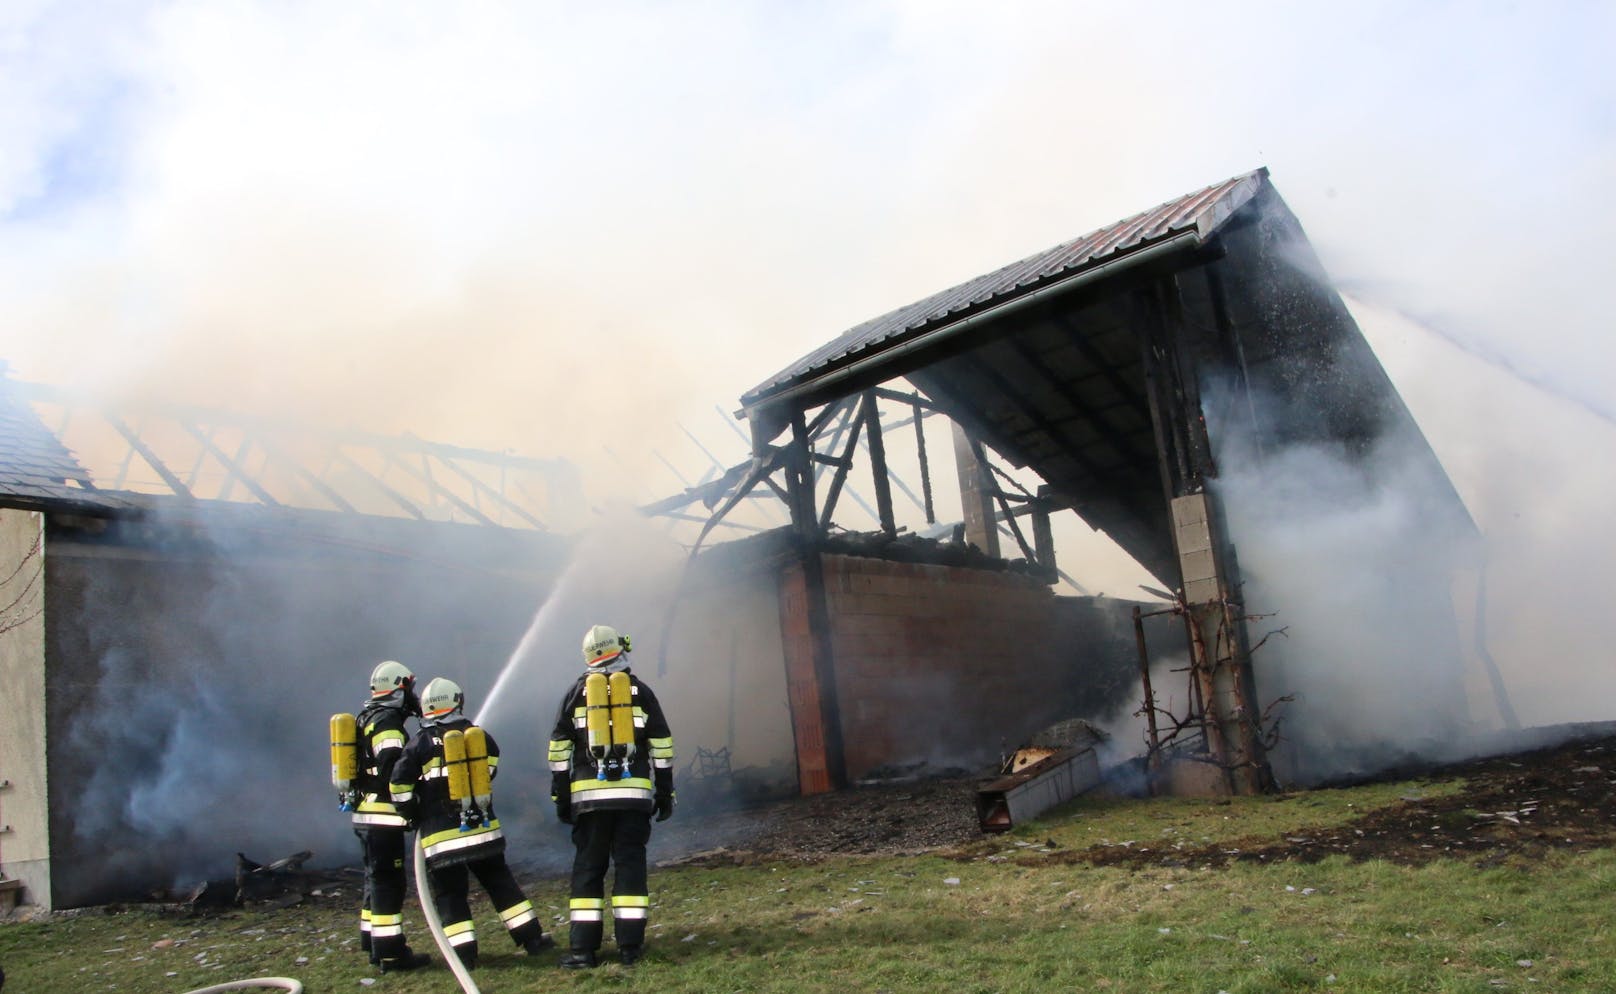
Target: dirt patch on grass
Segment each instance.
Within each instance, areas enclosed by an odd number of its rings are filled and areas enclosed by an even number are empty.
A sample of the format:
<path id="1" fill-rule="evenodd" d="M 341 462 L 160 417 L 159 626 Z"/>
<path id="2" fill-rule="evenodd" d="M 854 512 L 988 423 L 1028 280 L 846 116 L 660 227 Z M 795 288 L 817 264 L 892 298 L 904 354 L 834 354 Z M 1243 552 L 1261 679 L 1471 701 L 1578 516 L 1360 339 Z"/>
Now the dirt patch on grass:
<path id="1" fill-rule="evenodd" d="M 1456 792 L 1426 796 L 1416 792 L 1349 823 L 1314 829 L 1302 823 L 1275 838 L 1253 838 L 1213 846 L 1168 848 L 1115 845 L 1044 854 L 1043 858 L 1115 866 L 1220 866 L 1235 862 L 1315 861 L 1335 854 L 1356 860 L 1380 859 L 1407 865 L 1457 858 L 1484 865 L 1550 853 L 1616 846 L 1616 738 L 1609 737 L 1441 767 L 1400 770 L 1379 780 L 1417 777 L 1432 782 L 1464 781 Z M 807 861 L 852 854 L 891 856 L 937 853 L 967 857 L 979 855 L 986 840 L 976 822 L 975 797 L 981 778 L 947 777 L 892 784 L 865 786 L 831 794 L 791 799 L 748 811 L 712 816 L 700 826 L 701 850 L 693 833 L 683 853 L 663 864 L 734 865 L 781 859 Z"/>
<path id="2" fill-rule="evenodd" d="M 1403 865 L 1420 865 L 1442 857 L 1489 865 L 1520 858 L 1539 858 L 1553 851 L 1579 851 L 1616 846 L 1616 739 L 1604 739 L 1420 771 L 1421 778 L 1433 782 L 1463 781 L 1463 787 L 1455 792 L 1425 796 L 1417 791 L 1349 823 L 1314 831 L 1303 825 L 1277 839 L 1251 839 L 1235 844 L 1142 852 L 1104 846 L 1083 851 L 1079 858 L 1097 865 L 1165 865 L 1218 866 L 1237 861 L 1272 862 L 1288 861 L 1313 862 L 1335 854 L 1355 860 L 1379 859 Z"/>
<path id="3" fill-rule="evenodd" d="M 656 831 L 670 830 L 669 847 L 683 854 L 662 861 L 662 865 L 702 864 L 721 865 L 749 864 L 774 860 L 812 861 L 846 855 L 901 856 L 953 849 L 982 839 L 975 811 L 976 791 L 982 779 L 962 776 L 945 776 L 887 784 L 862 786 L 816 796 L 793 798 L 742 811 L 702 815 L 700 824 L 680 826 L 677 818 Z"/>

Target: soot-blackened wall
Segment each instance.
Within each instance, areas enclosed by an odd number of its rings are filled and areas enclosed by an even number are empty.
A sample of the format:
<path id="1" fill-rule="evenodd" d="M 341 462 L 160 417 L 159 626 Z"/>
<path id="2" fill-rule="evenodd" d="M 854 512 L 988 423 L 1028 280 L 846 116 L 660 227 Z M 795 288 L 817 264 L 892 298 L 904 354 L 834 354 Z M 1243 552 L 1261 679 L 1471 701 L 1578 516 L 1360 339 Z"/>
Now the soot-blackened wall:
<path id="1" fill-rule="evenodd" d="M 328 782 L 328 717 L 361 706 L 369 671 L 381 658 L 404 660 L 422 678 L 449 674 L 473 693 L 488 687 L 547 587 L 544 556 L 534 553 L 529 571 L 479 567 L 464 526 L 410 526 L 389 537 L 246 527 L 210 530 L 117 522 L 55 527 L 48 539 L 47 705 L 52 904 L 69 908 L 232 875 L 236 851 L 265 860 L 312 848 L 323 865 L 353 861 L 353 837 Z M 510 551 L 502 566 L 521 561 Z"/>
<path id="2" fill-rule="evenodd" d="M 919 762 L 976 769 L 1054 721 L 1076 716 L 1097 718 L 1135 692 L 1136 665 L 1128 602 L 1056 597 L 1043 581 L 1018 573 L 827 554 L 823 567 L 847 776 L 854 781 L 882 767 Z"/>

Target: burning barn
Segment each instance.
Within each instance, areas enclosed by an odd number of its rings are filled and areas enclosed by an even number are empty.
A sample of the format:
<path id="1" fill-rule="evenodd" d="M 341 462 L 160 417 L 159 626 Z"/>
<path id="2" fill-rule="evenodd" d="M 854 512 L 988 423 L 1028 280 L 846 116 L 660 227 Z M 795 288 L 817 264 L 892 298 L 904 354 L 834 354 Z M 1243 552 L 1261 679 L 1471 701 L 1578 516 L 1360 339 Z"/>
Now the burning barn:
<path id="1" fill-rule="evenodd" d="M 807 792 L 834 788 L 889 764 L 1019 741 L 1049 721 L 1140 698 L 1138 652 L 1181 657 L 1188 685 L 1175 693 L 1155 687 L 1147 751 L 1172 750 L 1198 763 L 1195 790 L 1258 791 L 1273 783 L 1273 745 L 1290 778 L 1316 773 L 1321 752 L 1372 765 L 1412 734 L 1440 741 L 1468 721 L 1449 583 L 1472 524 L 1447 478 L 1264 169 L 1195 192 L 858 325 L 770 377 L 740 398 L 753 456 L 718 479 L 648 509 L 676 513 L 700 501 L 710 510 L 704 535 L 744 502 L 772 492 L 790 512 L 778 580 L 781 641 L 800 786 Z M 950 422 L 964 518 L 956 542 L 918 543 L 894 524 L 894 482 L 887 451 L 915 431 L 927 524 L 935 523 L 923 420 L 935 414 Z M 1148 610 L 1117 599 L 1057 596 L 1052 522 L 1067 514 L 1105 533 L 1171 592 Z M 1390 548 L 1368 565 L 1320 542 L 1329 519 L 1391 496 L 1396 513 L 1358 520 L 1355 547 Z M 878 533 L 851 538 L 832 523 L 855 478 L 869 481 Z M 1347 714 L 1331 707 L 1331 687 L 1384 681 L 1383 710 Z M 1288 631 L 1253 665 L 1253 617 Z M 1292 717 L 1286 738 L 1274 738 L 1272 704 L 1285 701 Z M 1272 534 L 1301 536 L 1282 556 L 1266 554 Z M 1028 487 L 992 463 L 994 456 L 1037 477 Z M 1152 618 L 1151 651 L 1130 613 Z"/>
<path id="2" fill-rule="evenodd" d="M 529 779 L 503 788 L 501 820 L 513 830 L 549 815 L 541 781 L 547 687 L 575 669 L 578 632 L 603 621 L 633 634 L 676 732 L 682 804 L 719 792 L 825 791 L 929 764 L 980 770 L 1051 724 L 1144 712 L 1151 729 L 1118 750 L 1164 760 L 1158 781 L 1175 788 L 1239 792 L 1385 760 L 1411 736 L 1451 740 L 1469 719 L 1449 585 L 1470 519 L 1264 169 L 1219 183 L 858 325 L 762 382 L 740 399 L 750 456 L 625 521 L 563 540 L 541 526 L 580 503 L 567 465 L 379 436 L 304 436 L 216 412 L 149 409 L 141 422 L 0 376 L 0 679 L 14 712 L 0 733 L 0 868 L 41 904 L 77 905 L 184 878 L 181 867 L 230 858 L 248 836 L 261 853 L 348 849 L 326 782 L 325 718 L 351 703 L 359 675 L 380 658 L 404 658 L 423 676 L 453 671 L 490 712 L 505 755 L 533 757 Z M 1057 537 L 1074 522 L 1103 533 L 1163 587 L 1148 601 L 1088 594 L 1083 563 L 1056 558 Z M 1349 711 L 1332 706 L 1342 686 L 1384 688 L 1376 707 Z M 517 662 L 535 655 L 552 669 L 507 682 Z M 700 528 L 682 550 L 652 524 Z M 93 475 L 69 449 L 113 452 Z M 951 462 L 958 488 L 934 488 L 935 469 Z M 1285 701 L 1286 734 L 1276 740 L 1270 704 Z M 750 538 L 708 543 L 714 532 L 741 527 Z M 39 412 L 54 403 L 62 428 L 47 430 Z M 109 444 L 71 437 L 89 423 Z M 855 504 L 875 526 L 846 525 Z"/>

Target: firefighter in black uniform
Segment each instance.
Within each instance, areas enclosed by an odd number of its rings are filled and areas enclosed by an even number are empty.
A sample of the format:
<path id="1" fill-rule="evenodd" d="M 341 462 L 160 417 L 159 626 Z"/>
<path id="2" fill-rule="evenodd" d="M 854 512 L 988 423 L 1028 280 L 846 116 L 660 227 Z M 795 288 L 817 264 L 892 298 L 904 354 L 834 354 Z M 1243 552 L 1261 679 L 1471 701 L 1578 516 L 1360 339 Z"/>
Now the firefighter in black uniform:
<path id="1" fill-rule="evenodd" d="M 390 775 L 407 742 L 406 719 L 420 714 L 413 673 L 403 664 L 389 660 L 376 665 L 370 680 L 370 699 L 357 716 L 358 744 L 358 799 L 351 819 L 362 846 L 364 871 L 364 894 L 360 918 L 361 946 L 382 970 L 409 970 L 430 964 L 430 956 L 410 950 L 403 935 L 402 909 L 407 889 L 404 863 L 407 822 L 390 799 Z"/>
<path id="2" fill-rule="evenodd" d="M 570 897 L 570 949 L 559 961 L 563 968 L 595 967 L 604 929 L 604 881 L 609 862 L 615 865 L 611 902 L 615 938 L 621 963 L 632 965 L 643 955 L 649 901 L 646 845 L 650 837 L 652 812 L 660 822 L 672 816 L 674 805 L 673 769 L 674 749 L 670 728 L 651 688 L 628 671 L 629 640 L 609 626 L 595 625 L 584 635 L 583 650 L 586 671 L 563 696 L 549 746 L 552 794 L 561 822 L 573 825 L 571 835 L 575 848 Z M 632 746 L 617 758 L 605 759 L 589 746 L 586 682 L 596 673 L 627 676 L 632 689 Z"/>
<path id="3" fill-rule="evenodd" d="M 466 821 L 461 803 L 450 798 L 443 737 L 451 730 L 465 731 L 473 725 L 463 714 L 464 694 L 455 682 L 439 677 L 428 683 L 422 695 L 422 726 L 393 769 L 391 788 L 392 798 L 417 826 L 417 844 L 423 848 L 431 888 L 444 932 L 462 963 L 469 969 L 476 967 L 479 949 L 469 903 L 469 874 L 474 874 L 489 896 L 514 942 L 532 956 L 554 946 L 505 861 L 505 840 L 491 801 Z M 490 777 L 497 773 L 499 752 L 492 735 L 486 741 Z"/>

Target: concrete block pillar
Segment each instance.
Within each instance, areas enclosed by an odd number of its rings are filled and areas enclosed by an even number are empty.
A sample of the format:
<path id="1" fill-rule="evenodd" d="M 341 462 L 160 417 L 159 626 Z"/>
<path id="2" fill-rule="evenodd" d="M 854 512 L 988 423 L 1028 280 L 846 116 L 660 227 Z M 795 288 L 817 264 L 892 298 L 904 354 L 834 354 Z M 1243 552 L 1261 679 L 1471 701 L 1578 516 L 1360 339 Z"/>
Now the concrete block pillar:
<path id="1" fill-rule="evenodd" d="M 18 601 L 0 619 L 0 690 L 8 704 L 6 718 L 0 722 L 0 887 L 7 901 L 20 896 L 21 902 L 51 908 L 50 838 L 47 801 L 45 651 L 45 557 L 42 513 L 0 508 L 0 578 L 12 575 L 4 587 L 5 601 Z"/>
<path id="2" fill-rule="evenodd" d="M 1268 788 L 1271 779 L 1256 723 L 1258 715 L 1253 706 L 1253 681 L 1243 636 L 1243 620 L 1228 594 L 1232 586 L 1225 574 L 1210 496 L 1203 492 L 1173 498 L 1171 505 L 1174 538 L 1183 582 L 1182 593 L 1196 682 L 1201 698 L 1209 749 L 1225 772 L 1229 789 L 1238 794 L 1256 794 Z"/>

